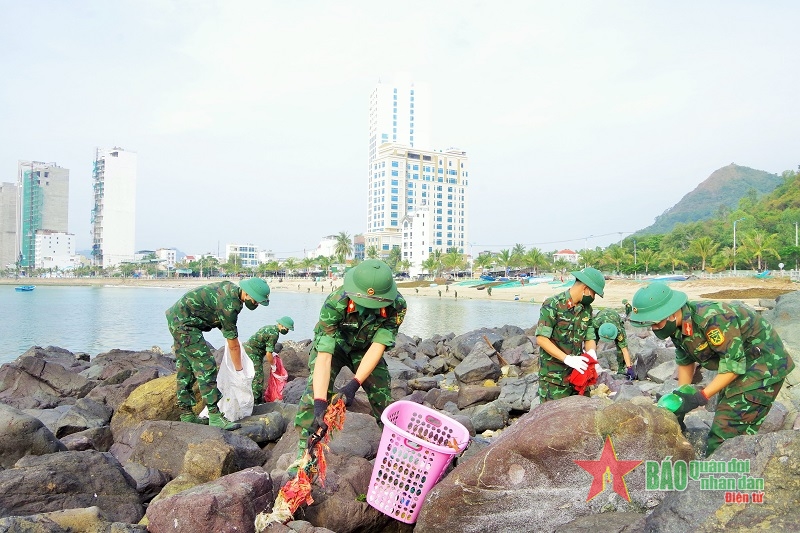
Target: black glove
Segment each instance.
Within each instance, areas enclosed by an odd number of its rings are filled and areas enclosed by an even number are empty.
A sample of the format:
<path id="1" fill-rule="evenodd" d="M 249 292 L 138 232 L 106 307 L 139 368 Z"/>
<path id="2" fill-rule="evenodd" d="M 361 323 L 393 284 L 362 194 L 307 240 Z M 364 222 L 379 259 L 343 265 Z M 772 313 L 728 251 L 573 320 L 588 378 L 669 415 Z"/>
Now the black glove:
<path id="1" fill-rule="evenodd" d="M 328 404 L 327 400 L 315 399 L 314 402 L 314 419 L 309 429 L 310 435 L 307 444 L 307 448 L 310 449 L 318 443 L 325 435 L 328 429 L 328 425 L 325 423 L 324 418 Z"/>
<path id="2" fill-rule="evenodd" d="M 676 414 L 676 417 L 682 432 L 685 432 L 687 428 L 684 421 L 686 413 L 679 413 L 681 414 Z"/>
<path id="3" fill-rule="evenodd" d="M 354 378 L 344 386 L 336 391 L 343 396 L 344 400 L 346 406 L 350 406 L 358 389 L 361 385 L 357 379 Z"/>
<path id="4" fill-rule="evenodd" d="M 675 415 L 688 413 L 698 407 L 704 406 L 708 403 L 708 399 L 704 395 L 701 390 L 696 390 L 692 393 L 683 392 L 679 389 L 675 389 L 672 393 L 681 398 L 682 402 L 681 406 L 675 411 Z"/>
<path id="5" fill-rule="evenodd" d="M 632 366 L 628 366 L 626 370 L 626 375 L 628 380 L 631 381 L 636 379 L 636 374 Z"/>
<path id="6" fill-rule="evenodd" d="M 282 343 L 277 343 L 274 345 L 273 352 L 273 353 L 278 354 L 282 351 L 283 347 Z"/>

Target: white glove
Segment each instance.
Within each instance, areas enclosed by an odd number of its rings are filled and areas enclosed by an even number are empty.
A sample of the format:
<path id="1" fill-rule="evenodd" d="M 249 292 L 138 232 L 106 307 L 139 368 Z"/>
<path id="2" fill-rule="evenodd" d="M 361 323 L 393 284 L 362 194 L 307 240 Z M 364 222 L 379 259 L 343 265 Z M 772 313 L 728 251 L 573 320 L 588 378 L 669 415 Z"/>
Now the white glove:
<path id="1" fill-rule="evenodd" d="M 277 371 L 277 364 L 272 364 L 271 367 L 271 372 L 274 373 Z"/>
<path id="2" fill-rule="evenodd" d="M 596 351 L 595 349 L 589 349 L 584 352 L 588 354 L 596 361 L 598 360 L 597 356 Z"/>
<path id="3" fill-rule="evenodd" d="M 588 367 L 588 363 L 585 357 L 581 356 L 567 355 L 563 362 L 568 366 L 576 370 L 581 374 L 585 372 Z"/>

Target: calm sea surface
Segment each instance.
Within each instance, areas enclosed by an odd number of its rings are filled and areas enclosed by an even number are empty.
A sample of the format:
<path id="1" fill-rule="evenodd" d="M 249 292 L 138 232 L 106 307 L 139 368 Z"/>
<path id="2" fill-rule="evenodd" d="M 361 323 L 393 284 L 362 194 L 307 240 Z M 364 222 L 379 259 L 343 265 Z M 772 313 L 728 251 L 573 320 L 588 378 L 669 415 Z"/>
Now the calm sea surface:
<path id="1" fill-rule="evenodd" d="M 14 360 L 32 346 L 58 346 L 74 352 L 86 352 L 93 356 L 115 348 L 137 350 L 160 346 L 166 353 L 171 351 L 172 339 L 168 331 L 164 312 L 184 294 L 187 289 L 129 287 L 39 286 L 32 292 L 16 292 L 12 286 L 0 286 L 0 364 Z M 508 324 L 528 328 L 538 319 L 539 306 L 519 301 L 513 302 L 426 297 L 404 294 L 408 302 L 408 311 L 400 332 L 427 339 L 435 334 L 462 333 L 483 327 L 496 327 Z M 243 309 L 238 322 L 240 337 L 246 339 L 262 326 L 274 322 L 283 315 L 290 315 L 295 320 L 295 330 L 284 338 L 297 341 L 310 338 L 322 304 L 328 293 L 312 294 L 273 291 L 270 306 L 252 311 Z M 206 333 L 206 339 L 218 348 L 224 339 L 218 330 Z"/>

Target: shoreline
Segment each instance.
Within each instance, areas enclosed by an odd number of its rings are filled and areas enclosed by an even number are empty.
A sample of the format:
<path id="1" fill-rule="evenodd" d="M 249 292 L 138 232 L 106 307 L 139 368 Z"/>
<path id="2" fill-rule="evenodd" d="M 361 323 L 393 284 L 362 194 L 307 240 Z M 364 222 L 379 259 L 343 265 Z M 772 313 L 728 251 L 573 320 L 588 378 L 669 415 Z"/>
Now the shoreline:
<path id="1" fill-rule="evenodd" d="M 702 300 L 741 301 L 758 308 L 760 299 L 774 299 L 776 293 L 800 290 L 800 284 L 783 277 L 760 279 L 750 276 L 707 279 L 697 279 L 669 283 L 672 288 L 686 293 L 690 300 Z M 545 299 L 568 289 L 569 285 L 551 285 L 546 282 L 508 288 L 493 288 L 491 297 L 485 290 L 477 290 L 475 286 L 461 285 L 457 282 L 432 286 L 427 282 L 423 285 L 399 281 L 398 288 L 405 298 L 423 297 L 531 302 L 541 304 Z M 93 286 L 189 289 L 209 283 L 227 280 L 237 283 L 241 278 L 172 278 L 168 279 L 114 278 L 0 278 L 0 285 L 15 286 L 27 284 L 41 286 Z M 314 281 L 303 278 L 289 279 L 265 278 L 273 292 L 318 293 L 328 294 L 341 285 L 342 280 L 337 278 L 323 281 Z M 621 308 L 623 299 L 631 299 L 636 290 L 649 282 L 645 280 L 607 279 L 603 297 L 598 297 L 593 305 L 597 308 L 610 307 Z M 727 297 L 714 296 L 724 290 Z"/>

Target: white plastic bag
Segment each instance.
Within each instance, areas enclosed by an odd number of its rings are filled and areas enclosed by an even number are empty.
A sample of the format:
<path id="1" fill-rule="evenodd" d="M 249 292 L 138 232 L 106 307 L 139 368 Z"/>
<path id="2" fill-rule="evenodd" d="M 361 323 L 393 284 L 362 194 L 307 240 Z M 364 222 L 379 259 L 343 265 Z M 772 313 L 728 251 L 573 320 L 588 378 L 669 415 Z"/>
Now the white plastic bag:
<path id="1" fill-rule="evenodd" d="M 226 342 L 224 356 L 221 362 L 217 377 L 217 386 L 221 394 L 221 398 L 218 404 L 219 411 L 230 421 L 235 421 L 251 415 L 253 411 L 254 401 L 252 390 L 252 381 L 255 375 L 254 363 L 242 350 L 241 358 L 242 370 L 237 372 L 232 364 L 229 347 Z M 206 406 L 199 416 L 208 418 L 208 410 Z"/>

